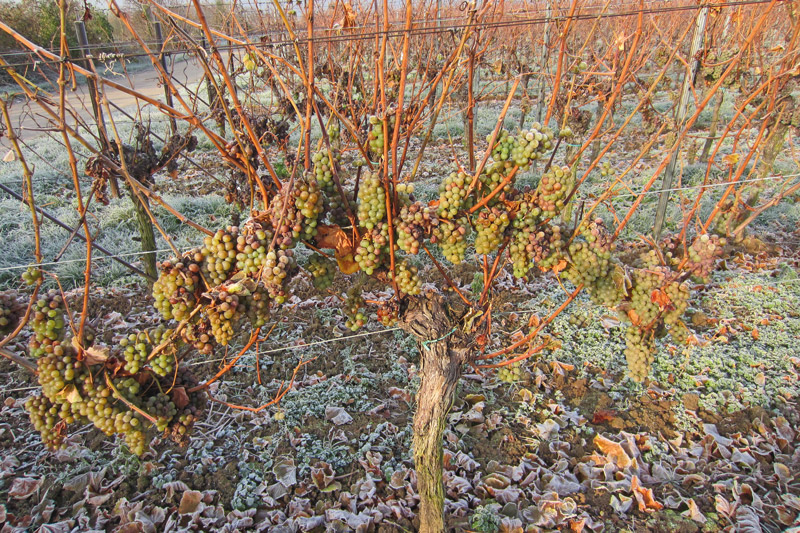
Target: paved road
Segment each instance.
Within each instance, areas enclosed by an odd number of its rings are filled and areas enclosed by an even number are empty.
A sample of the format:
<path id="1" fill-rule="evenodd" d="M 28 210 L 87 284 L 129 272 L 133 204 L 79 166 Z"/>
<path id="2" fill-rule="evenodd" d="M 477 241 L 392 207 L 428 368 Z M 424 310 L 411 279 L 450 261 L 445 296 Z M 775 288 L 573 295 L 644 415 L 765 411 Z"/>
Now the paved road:
<path id="1" fill-rule="evenodd" d="M 54 128 L 48 116 L 37 103 L 24 99 L 17 99 L 9 109 L 16 132 L 22 140 L 28 141 L 44 135 Z M 164 101 L 164 90 L 156 70 L 150 66 L 144 66 L 141 70 L 131 73 L 128 78 L 111 74 L 99 73 L 118 84 L 129 86 L 145 96 Z M 172 67 L 173 77 L 177 82 L 186 84 L 191 88 L 191 84 L 196 84 L 203 78 L 203 71 L 198 60 L 193 59 L 175 61 Z M 70 106 L 78 112 L 79 116 L 90 125 L 94 123 L 87 86 L 79 85 L 75 91 L 69 90 L 66 97 Z M 136 98 L 120 90 L 105 86 L 105 93 L 110 102 L 122 108 L 134 106 L 137 102 Z M 10 146 L 7 139 L 3 136 L 0 140 L 0 145 L 7 150 Z M 57 92 L 47 101 L 52 101 L 53 107 L 57 112 Z M 73 127 L 77 124 L 77 120 L 74 118 L 67 123 Z"/>

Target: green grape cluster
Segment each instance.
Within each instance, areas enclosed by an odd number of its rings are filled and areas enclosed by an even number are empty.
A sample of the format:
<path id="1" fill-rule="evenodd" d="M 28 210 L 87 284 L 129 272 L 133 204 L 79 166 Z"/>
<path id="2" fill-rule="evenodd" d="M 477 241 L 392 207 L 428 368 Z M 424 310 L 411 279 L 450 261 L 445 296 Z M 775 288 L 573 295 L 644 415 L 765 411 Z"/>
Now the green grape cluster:
<path id="1" fill-rule="evenodd" d="M 347 294 L 343 309 L 343 313 L 346 319 L 345 326 L 349 329 L 354 332 L 361 328 L 366 323 L 366 316 L 363 310 L 365 302 L 360 292 L 360 288 L 353 287 Z"/>
<path id="2" fill-rule="evenodd" d="M 496 143 L 492 150 L 492 156 L 495 161 L 511 161 L 519 167 L 526 168 L 534 161 L 542 157 L 544 153 L 553 148 L 554 133 L 548 128 L 544 128 L 536 121 L 529 130 L 520 130 L 516 136 L 512 136 L 507 130 L 501 130 Z M 491 136 L 487 136 L 487 142 L 491 141 Z"/>
<path id="3" fill-rule="evenodd" d="M 249 228 L 245 227 L 242 233 L 237 237 L 236 244 L 236 269 L 246 275 L 252 273 L 258 273 L 266 262 L 267 250 L 271 243 L 272 234 L 259 226 L 258 228 L 252 227 Z"/>
<path id="4" fill-rule="evenodd" d="M 691 332 L 684 322 L 680 320 L 678 320 L 673 323 L 669 329 L 669 333 L 671 337 L 673 342 L 677 344 L 684 345 L 688 344 Z"/>
<path id="5" fill-rule="evenodd" d="M 64 436 L 61 430 L 61 418 L 59 417 L 60 409 L 45 396 L 32 396 L 25 403 L 25 408 L 34 427 L 40 434 L 43 442 L 47 448 L 54 450 L 62 449 L 66 447 L 66 443 L 64 443 Z"/>
<path id="6" fill-rule="evenodd" d="M 158 431 L 162 432 L 166 431 L 171 421 L 177 413 L 177 409 L 175 405 L 166 394 L 160 392 L 148 398 L 145 404 L 145 411 L 156 419 L 156 427 Z"/>
<path id="7" fill-rule="evenodd" d="M 332 121 L 328 124 L 327 131 L 328 135 L 331 143 L 338 143 L 340 140 L 340 125 L 336 122 Z"/>
<path id="8" fill-rule="evenodd" d="M 371 126 L 371 129 L 368 135 L 369 146 L 373 153 L 379 156 L 379 157 L 383 155 L 384 147 L 386 140 L 384 137 L 384 122 L 385 121 L 374 115 L 369 117 L 369 122 Z M 388 133 L 390 139 L 392 134 L 395 121 L 395 116 L 390 114 Z"/>
<path id="9" fill-rule="evenodd" d="M 276 304 L 282 304 L 286 301 L 287 295 L 285 286 L 289 276 L 294 272 L 296 265 L 293 250 L 278 250 L 268 252 L 261 275 L 261 281 L 263 281 L 268 291 L 270 297 L 274 300 Z"/>
<path id="10" fill-rule="evenodd" d="M 269 316 L 269 312 L 270 298 L 268 289 L 262 282 L 258 282 L 253 290 L 244 296 L 244 306 L 246 315 L 253 328 L 261 327 L 265 325 Z"/>
<path id="11" fill-rule="evenodd" d="M 612 168 L 610 163 L 606 161 L 604 161 L 600 166 L 600 173 L 602 177 L 613 177 L 615 173 L 613 168 Z"/>
<path id="12" fill-rule="evenodd" d="M 376 310 L 377 317 L 380 323 L 386 327 L 391 327 L 396 325 L 399 318 L 399 311 L 397 302 L 393 299 L 388 301 L 384 301 L 379 304 Z"/>
<path id="13" fill-rule="evenodd" d="M 160 265 L 159 277 L 153 285 L 152 293 L 155 301 L 154 306 L 166 320 L 173 319 L 180 321 L 188 317 L 197 304 L 199 295 L 204 289 L 201 272 L 203 263 L 203 254 L 198 251 L 188 252 L 180 261 L 166 261 Z M 216 269 L 216 260 L 214 264 Z"/>
<path id="14" fill-rule="evenodd" d="M 33 335 L 30 342 L 30 355 L 37 358 L 45 353 L 45 348 L 62 339 L 65 327 L 64 303 L 61 295 L 53 289 L 37 300 L 33 310 L 32 321 Z"/>
<path id="15" fill-rule="evenodd" d="M 403 207 L 411 205 L 414 201 L 413 193 L 415 188 L 413 183 L 400 182 L 395 185 L 395 190 L 397 194 L 397 199 L 398 207 Z"/>
<path id="16" fill-rule="evenodd" d="M 396 242 L 399 249 L 407 253 L 415 255 L 419 253 L 423 238 L 431 233 L 433 227 L 438 226 L 438 220 L 432 208 L 430 208 L 419 202 L 416 202 L 410 205 L 402 207 L 398 217 L 394 220 L 395 224 L 397 237 Z"/>
<path id="17" fill-rule="evenodd" d="M 382 222 L 386 216 L 386 200 L 384 187 L 378 174 L 365 171 L 362 177 L 358 193 L 358 219 L 360 224 L 367 229 L 372 229 L 378 224 Z"/>
<path id="18" fill-rule="evenodd" d="M 312 283 L 317 290 L 324 290 L 328 288 L 333 284 L 334 278 L 337 268 L 336 262 L 320 254 L 315 253 L 310 256 L 305 268 L 312 276 Z"/>
<path id="19" fill-rule="evenodd" d="M 438 215 L 443 218 L 452 219 L 456 217 L 460 211 L 471 207 L 467 193 L 471 180 L 470 176 L 463 171 L 452 173 L 441 182 L 439 186 Z"/>
<path id="20" fill-rule="evenodd" d="M 335 154 L 325 148 L 313 154 L 312 160 L 314 164 L 313 169 L 316 180 L 320 188 L 328 194 L 330 194 L 334 191 L 335 185 L 333 178 L 333 167 L 338 159 L 338 152 Z"/>
<path id="21" fill-rule="evenodd" d="M 645 328 L 651 328 L 655 326 L 654 322 L 659 318 L 662 313 L 660 306 L 653 298 L 653 292 L 661 287 L 665 277 L 665 272 L 660 268 L 653 269 L 638 269 L 633 272 L 633 285 L 631 293 L 631 310 L 638 318 L 637 324 L 641 324 Z"/>
<path id="22" fill-rule="evenodd" d="M 202 271 L 206 279 L 210 286 L 218 286 L 225 282 L 229 274 L 234 268 L 236 264 L 236 254 L 237 256 L 236 244 L 239 232 L 238 227 L 230 226 L 223 230 L 219 230 L 212 236 L 206 236 L 204 239 L 204 244 L 199 253 L 203 258 Z"/>
<path id="23" fill-rule="evenodd" d="M 475 242 L 475 251 L 479 254 L 489 254 L 496 251 L 503 239 L 504 232 L 510 223 L 510 217 L 506 211 L 497 207 L 493 207 L 481 210 L 475 222 L 477 234 Z"/>
<path id="24" fill-rule="evenodd" d="M 138 374 L 146 365 L 157 375 L 163 377 L 173 372 L 175 360 L 175 351 L 178 345 L 172 344 L 161 349 L 159 353 L 148 363 L 147 358 L 155 348 L 172 336 L 173 330 L 160 325 L 155 328 L 130 334 L 119 341 L 119 345 L 122 350 L 122 356 L 125 362 L 124 370 L 131 374 Z"/>
<path id="25" fill-rule="evenodd" d="M 655 351 L 652 334 L 647 330 L 632 325 L 627 328 L 626 333 L 626 346 L 625 353 L 629 377 L 635 381 L 640 383 L 644 381 L 649 373 L 652 364 L 654 360 L 654 351 Z"/>
<path id="26" fill-rule="evenodd" d="M 643 268 L 653 268 L 663 266 L 670 266 L 676 264 L 676 258 L 671 250 L 667 250 L 662 253 L 658 250 L 652 249 L 644 252 L 639 255 L 639 262 Z"/>
<path id="27" fill-rule="evenodd" d="M 41 270 L 37 267 L 31 266 L 22 274 L 22 280 L 27 286 L 31 286 L 41 279 L 43 275 Z"/>
<path id="28" fill-rule="evenodd" d="M 224 346 L 228 344 L 235 332 L 235 325 L 242 316 L 243 310 L 240 306 L 239 296 L 225 291 L 214 295 L 213 303 L 205 309 L 205 313 L 211 325 L 211 332 L 217 343 Z"/>
<path id="29" fill-rule="evenodd" d="M 671 281 L 665 284 L 663 289 L 670 302 L 668 307 L 664 310 L 663 317 L 665 324 L 670 325 L 675 325 L 686 310 L 688 306 L 690 295 L 689 286 L 685 283 L 680 283 L 676 281 Z"/>
<path id="30" fill-rule="evenodd" d="M 513 364 L 501 367 L 498 371 L 498 378 L 502 381 L 510 384 L 521 381 L 523 378 L 523 368 L 520 361 Z"/>
<path id="31" fill-rule="evenodd" d="M 538 185 L 537 190 L 536 202 L 542 212 L 544 218 L 554 218 L 564 209 L 566 197 L 570 192 L 574 184 L 572 172 L 568 166 L 559 167 L 554 165 L 542 176 Z"/>
<path id="32" fill-rule="evenodd" d="M 481 184 L 481 192 L 482 196 L 487 196 L 494 192 L 496 188 L 500 186 L 512 171 L 515 165 L 508 161 L 497 161 L 486 167 L 481 173 L 479 177 Z M 498 194 L 494 195 L 488 203 L 489 206 L 494 206 L 503 199 L 505 195 L 510 194 L 514 189 L 514 180 L 512 179 L 505 184 L 503 188 Z"/>
<path id="33" fill-rule="evenodd" d="M 536 261 L 541 259 L 542 246 L 535 246 L 543 240 L 545 227 L 539 230 L 538 226 L 540 221 L 541 211 L 529 198 L 524 198 L 519 202 L 517 212 L 512 222 L 512 238 L 509 244 L 509 256 L 512 262 L 513 273 L 516 278 L 523 278 L 534 266 Z M 542 233 L 541 237 L 537 237 L 538 233 Z"/>
<path id="34" fill-rule="evenodd" d="M 418 270 L 417 267 L 410 265 L 405 261 L 401 261 L 395 264 L 395 272 L 392 278 L 397 284 L 399 290 L 403 293 L 410 295 L 417 295 L 421 293 L 422 281 L 418 274 Z"/>
<path id="35" fill-rule="evenodd" d="M 319 216 L 323 208 L 323 197 L 319 186 L 315 180 L 300 180 L 296 182 L 295 195 L 295 208 L 302 216 L 301 222 L 302 226 L 302 231 L 300 235 L 296 237 L 302 240 L 309 240 L 317 234 L 317 228 Z"/>
<path id="36" fill-rule="evenodd" d="M 685 269 L 690 272 L 696 278 L 704 281 L 708 279 L 716 264 L 716 261 L 722 256 L 724 247 L 727 243 L 726 239 L 714 235 L 702 234 L 696 237 L 688 249 L 688 259 Z"/>
<path id="37" fill-rule="evenodd" d="M 389 238 L 388 229 L 388 225 L 384 223 L 379 223 L 378 225 L 369 230 L 364 233 L 358 246 L 355 250 L 354 257 L 359 266 L 367 275 L 371 275 L 385 261 L 385 255 L 388 251 Z"/>
<path id="38" fill-rule="evenodd" d="M 277 234 L 276 243 L 281 249 L 288 249 L 294 247 L 298 240 L 307 240 L 316 235 L 319 216 L 323 209 L 323 196 L 318 183 L 312 179 L 298 179 L 286 182 L 278 193 L 272 198 L 268 211 L 269 218 L 273 231 Z"/>
<path id="39" fill-rule="evenodd" d="M 465 258 L 467 246 L 467 239 L 470 229 L 469 223 L 465 218 L 451 220 L 440 220 L 440 223 L 434 229 L 432 241 L 439 245 L 445 258 L 453 264 L 460 264 Z"/>
<path id="40" fill-rule="evenodd" d="M 19 321 L 24 314 L 25 308 L 19 300 L 14 292 L 9 291 L 5 292 L 0 292 L 0 335 L 9 333 L 18 325 Z"/>
<path id="41" fill-rule="evenodd" d="M 605 230 L 603 220 L 599 218 L 589 222 L 584 222 L 580 228 L 580 235 L 584 241 L 575 240 L 569 247 L 570 267 L 563 275 L 575 285 L 583 284 L 593 301 L 599 305 L 614 306 L 622 300 L 622 294 L 613 278 L 615 267 L 612 261 L 613 242 L 609 233 Z"/>

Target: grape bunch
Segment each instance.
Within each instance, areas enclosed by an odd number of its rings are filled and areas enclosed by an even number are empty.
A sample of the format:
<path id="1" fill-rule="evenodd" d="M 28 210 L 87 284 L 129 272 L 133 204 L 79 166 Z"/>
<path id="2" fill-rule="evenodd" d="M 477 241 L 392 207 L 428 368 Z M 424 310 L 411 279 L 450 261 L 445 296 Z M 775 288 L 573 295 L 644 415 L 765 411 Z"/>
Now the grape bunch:
<path id="1" fill-rule="evenodd" d="M 396 300 L 392 299 L 387 301 L 382 301 L 378 306 L 376 310 L 377 318 L 381 324 L 387 327 L 395 326 L 399 318 L 399 310 Z"/>
<path id="2" fill-rule="evenodd" d="M 239 296 L 225 291 L 212 294 L 212 303 L 205 308 L 205 313 L 211 325 L 211 332 L 217 343 L 224 346 L 228 344 L 235 332 L 235 324 L 242 316 L 243 310 L 240 306 Z"/>
<path id="3" fill-rule="evenodd" d="M 600 166 L 600 173 L 602 177 L 612 177 L 616 174 L 610 163 L 606 161 L 604 161 Z"/>
<path id="4" fill-rule="evenodd" d="M 302 240 L 309 240 L 317 234 L 317 227 L 319 216 L 323 208 L 323 199 L 320 187 L 315 180 L 297 180 L 294 193 L 295 197 L 295 209 L 302 215 L 301 222 L 302 230 L 301 234 L 296 237 Z"/>
<path id="5" fill-rule="evenodd" d="M 508 161 L 497 161 L 483 169 L 479 177 L 481 184 L 481 192 L 484 197 L 489 195 L 506 180 L 507 176 L 512 172 L 514 165 Z M 506 195 L 512 193 L 514 186 L 514 179 L 505 184 L 501 191 L 490 199 L 487 205 L 491 206 L 495 205 Z"/>
<path id="6" fill-rule="evenodd" d="M 201 353 L 208 355 L 213 353 L 214 345 L 214 338 L 211 333 L 211 323 L 207 320 L 199 320 L 195 322 L 187 324 L 181 331 L 182 339 L 185 343 L 192 346 Z"/>
<path id="7" fill-rule="evenodd" d="M 413 194 L 415 188 L 413 183 L 400 182 L 396 184 L 395 189 L 397 195 L 397 199 L 398 207 L 405 207 L 410 205 L 414 202 L 414 198 Z"/>
<path id="8" fill-rule="evenodd" d="M 30 266 L 22 275 L 22 279 L 26 286 L 31 286 L 33 285 L 42 278 L 42 271 L 38 267 Z"/>
<path id="9" fill-rule="evenodd" d="M 307 240 L 316 235 L 319 215 L 323 208 L 323 197 L 318 183 L 312 179 L 298 179 L 286 182 L 270 202 L 268 213 L 272 229 L 277 235 L 276 244 L 282 249 L 293 248 L 298 240 Z"/>
<path id="10" fill-rule="evenodd" d="M 519 167 L 526 168 L 534 161 L 542 157 L 544 153 L 553 148 L 554 133 L 548 128 L 544 128 L 536 121 L 529 130 L 520 130 L 516 136 L 512 136 L 508 131 L 502 130 L 499 135 L 496 144 L 492 150 L 492 156 L 495 161 L 511 161 Z M 489 135 L 487 142 L 492 139 Z"/>
<path id="11" fill-rule="evenodd" d="M 218 286 L 225 282 L 229 274 L 236 265 L 236 244 L 239 231 L 238 227 L 234 226 L 230 226 L 223 230 L 219 230 L 212 236 L 206 236 L 204 239 L 204 244 L 199 253 L 203 258 L 202 272 L 210 286 Z"/>
<path id="12" fill-rule="evenodd" d="M 676 281 L 670 281 L 665 285 L 663 289 L 670 302 L 667 308 L 664 310 L 663 317 L 665 324 L 672 326 L 678 323 L 680 318 L 687 309 L 690 296 L 690 291 L 687 283 L 680 283 Z"/>
<path id="13" fill-rule="evenodd" d="M 472 179 L 463 171 L 453 172 L 440 183 L 439 188 L 438 215 L 443 218 L 452 219 L 456 217 L 460 211 L 471 207 L 467 192 Z"/>
<path id="14" fill-rule="evenodd" d="M 360 224 L 365 228 L 369 230 L 373 229 L 377 224 L 381 223 L 386 216 L 386 203 L 385 192 L 380 178 L 378 174 L 365 171 L 362 177 L 360 187 L 358 193 L 358 219 Z"/>
<path id="15" fill-rule="evenodd" d="M 286 301 L 287 295 L 285 286 L 290 275 L 294 273 L 296 266 L 293 250 L 274 250 L 268 252 L 266 258 L 261 274 L 261 279 L 266 287 L 270 297 L 274 300 L 276 304 L 282 304 Z"/>
<path id="16" fill-rule="evenodd" d="M 173 319 L 181 321 L 188 317 L 197 304 L 199 295 L 204 288 L 201 273 L 204 255 L 199 251 L 188 252 L 180 261 L 166 261 L 161 264 L 159 277 L 153 285 L 152 293 L 155 301 L 154 306 L 166 320 Z M 216 260 L 214 264 L 216 269 Z"/>
<path id="17" fill-rule="evenodd" d="M 419 253 L 423 238 L 431 233 L 433 227 L 438 224 L 438 220 L 432 209 L 419 202 L 403 207 L 395 220 L 396 232 L 397 236 L 396 243 L 399 249 L 407 253 L 415 255 Z"/>
<path id="18" fill-rule="evenodd" d="M 30 420 L 35 429 L 40 433 L 43 444 L 48 448 L 52 450 L 56 450 L 65 448 L 63 429 L 64 425 L 59 415 L 60 411 L 59 407 L 54 404 L 45 396 L 32 396 L 25 403 L 25 408 L 29 415 Z"/>
<path id="19" fill-rule="evenodd" d="M 124 370 L 131 374 L 137 374 L 147 365 L 157 375 L 163 377 L 173 372 L 176 358 L 176 349 L 180 347 L 178 343 L 172 343 L 162 348 L 148 364 L 147 359 L 154 349 L 173 335 L 173 330 L 160 325 L 155 328 L 130 334 L 122 338 L 118 343 L 122 351 L 122 356 L 125 362 Z"/>
<path id="20" fill-rule="evenodd" d="M 438 243 L 441 248 L 443 254 L 447 260 L 454 264 L 459 264 L 464 260 L 467 246 L 467 237 L 470 228 L 467 220 L 462 218 L 453 220 L 440 220 L 440 223 L 434 229 L 432 241 Z"/>
<path id="21" fill-rule="evenodd" d="M 477 236 L 475 242 L 475 252 L 479 254 L 489 254 L 497 249 L 502 241 L 504 231 L 508 227 L 510 220 L 508 213 L 504 210 L 497 207 L 482 209 L 475 221 Z"/>
<path id="22" fill-rule="evenodd" d="M 65 327 L 64 304 L 62 297 L 55 290 L 51 290 L 37 300 L 32 313 L 32 321 L 33 335 L 30 342 L 30 353 L 35 359 L 43 355 L 48 347 L 62 339 Z"/>
<path id="23" fill-rule="evenodd" d="M 727 243 L 726 239 L 714 235 L 702 234 L 696 237 L 688 249 L 688 261 L 684 269 L 692 273 L 693 277 L 703 281 L 707 281 L 718 259 L 722 256 L 723 248 Z"/>
<path id="24" fill-rule="evenodd" d="M 348 291 L 343 309 L 343 313 L 346 319 L 345 326 L 349 329 L 354 332 L 361 328 L 366 323 L 366 316 L 363 310 L 365 303 L 363 298 L 360 292 L 360 288 L 355 287 Z"/>
<path id="25" fill-rule="evenodd" d="M 379 223 L 378 225 L 368 230 L 364 233 L 358 246 L 355 250 L 354 257 L 360 268 L 368 275 L 372 275 L 375 270 L 384 262 L 389 242 L 388 225 L 384 223 Z"/>
<path id="26" fill-rule="evenodd" d="M 265 325 L 269 316 L 269 305 L 270 301 L 269 292 L 266 286 L 259 281 L 249 293 L 244 295 L 244 306 L 246 315 L 253 328 L 261 327 Z"/>
<path id="27" fill-rule="evenodd" d="M 519 361 L 509 365 L 501 367 L 498 371 L 498 378 L 502 381 L 510 384 L 521 381 L 523 378 L 523 369 L 521 363 Z"/>
<path id="28" fill-rule="evenodd" d="M 639 269 L 635 270 L 632 277 L 633 285 L 631 293 L 631 300 L 630 304 L 631 312 L 634 313 L 634 321 L 636 325 L 641 324 L 643 328 L 648 328 L 652 329 L 655 325 L 655 320 L 661 316 L 662 311 L 657 301 L 654 301 L 653 292 L 660 288 L 665 278 L 665 271 L 660 268 L 653 269 Z"/>
<path id="29" fill-rule="evenodd" d="M 8 291 L 6 292 L 0 292 L 0 336 L 10 332 L 18 325 L 20 318 L 24 315 L 25 309 L 14 292 Z"/>
<path id="30" fill-rule="evenodd" d="M 669 328 L 669 333 L 671 338 L 674 343 L 681 345 L 686 345 L 689 343 L 690 337 L 692 333 L 684 321 L 678 320 Z"/>
<path id="31" fill-rule="evenodd" d="M 305 268 L 312 276 L 312 283 L 317 290 L 324 290 L 330 287 L 333 283 L 337 267 L 336 262 L 320 254 L 315 253 L 310 256 Z"/>
<path id="32" fill-rule="evenodd" d="M 271 243 L 272 235 L 258 224 L 254 223 L 249 227 L 245 227 L 242 233 L 237 237 L 236 244 L 236 269 L 246 275 L 252 273 L 258 273 L 266 262 L 267 250 Z"/>
<path id="33" fill-rule="evenodd" d="M 386 140 L 384 137 L 384 123 L 385 119 L 383 120 L 376 116 L 370 116 L 369 121 L 371 129 L 368 135 L 369 147 L 379 157 L 383 155 L 384 147 Z M 395 121 L 395 116 L 390 114 L 388 132 L 389 138 L 391 138 Z"/>
<path id="34" fill-rule="evenodd" d="M 563 275 L 575 285 L 583 284 L 593 301 L 599 305 L 614 306 L 618 304 L 622 298 L 622 294 L 613 278 L 615 267 L 612 258 L 613 242 L 609 233 L 605 230 L 603 220 L 599 218 L 589 222 L 585 222 L 581 225 L 579 233 L 583 240 L 575 240 L 569 247 L 570 266 Z"/>
<path id="35" fill-rule="evenodd" d="M 542 176 L 538 185 L 536 199 L 538 207 L 541 209 L 544 218 L 554 218 L 564 209 L 566 198 L 574 184 L 573 176 L 569 167 L 565 166 L 561 167 L 553 166 Z"/>
<path id="36" fill-rule="evenodd" d="M 327 131 L 329 139 L 332 144 L 338 143 L 340 140 L 340 127 L 337 122 L 331 121 L 327 127 Z"/>
<path id="37" fill-rule="evenodd" d="M 625 354 L 628 367 L 628 375 L 635 381 L 640 383 L 643 382 L 649 373 L 652 364 L 654 360 L 654 347 L 652 331 L 631 325 L 626 329 L 626 345 Z"/>
<path id="38" fill-rule="evenodd" d="M 337 152 L 335 153 L 326 149 L 322 149 L 314 154 L 312 158 L 314 165 L 313 169 L 316 180 L 320 188 L 328 194 L 334 193 L 335 185 L 333 178 L 333 167 L 341 157 Z"/>
<path id="39" fill-rule="evenodd" d="M 417 295 L 421 293 L 422 281 L 418 274 L 418 269 L 414 266 L 409 265 L 406 261 L 401 261 L 395 264 L 395 272 L 393 277 L 393 281 L 396 281 L 398 288 L 401 292 L 410 295 Z"/>

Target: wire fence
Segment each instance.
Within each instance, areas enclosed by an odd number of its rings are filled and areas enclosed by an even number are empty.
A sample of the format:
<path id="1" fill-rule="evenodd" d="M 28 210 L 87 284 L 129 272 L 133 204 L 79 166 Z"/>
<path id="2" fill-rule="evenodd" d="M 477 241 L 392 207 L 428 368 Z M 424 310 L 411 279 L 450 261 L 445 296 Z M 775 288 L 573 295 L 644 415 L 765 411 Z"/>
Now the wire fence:
<path id="1" fill-rule="evenodd" d="M 725 2 L 704 4 L 689 4 L 655 8 L 643 8 L 624 11 L 593 13 L 578 13 L 570 17 L 565 15 L 529 17 L 471 22 L 465 22 L 443 25 L 420 25 L 409 30 L 401 29 L 377 30 L 357 33 L 349 31 L 314 37 L 300 37 L 262 42 L 231 43 L 226 45 L 217 45 L 216 49 L 220 52 L 275 47 L 314 44 L 330 44 L 363 41 L 383 37 L 402 37 L 407 35 L 411 37 L 428 36 L 463 30 L 469 27 L 482 30 L 510 28 L 521 26 L 532 26 L 562 22 L 568 20 L 575 21 L 620 18 L 641 15 L 672 14 L 687 11 L 694 11 L 709 7 L 717 8 L 750 6 L 767 4 L 772 0 L 741 0 Z M 9 63 L 0 67 L 7 69 L 19 69 L 37 66 L 57 65 L 69 59 L 60 57 L 50 59 L 40 58 L 33 62 Z M 140 59 L 152 55 L 146 51 L 134 53 L 115 54 L 114 59 L 121 60 Z M 164 49 L 169 54 L 195 53 L 199 51 L 198 47 L 183 46 Z M 533 12 L 539 14 L 545 12 L 541 10 Z M 55 56 L 61 52 L 49 52 Z"/>

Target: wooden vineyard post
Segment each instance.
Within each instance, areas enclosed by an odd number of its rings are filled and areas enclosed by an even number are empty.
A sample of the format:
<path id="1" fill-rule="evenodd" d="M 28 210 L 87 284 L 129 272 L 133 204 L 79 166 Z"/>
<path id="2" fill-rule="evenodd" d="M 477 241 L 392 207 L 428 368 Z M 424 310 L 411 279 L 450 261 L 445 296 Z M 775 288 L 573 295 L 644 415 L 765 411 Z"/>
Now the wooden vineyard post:
<path id="1" fill-rule="evenodd" d="M 702 7 L 696 19 L 690 54 L 692 61 L 690 70 L 685 76 L 680 95 L 676 116 L 675 127 L 678 129 L 682 128 L 686 115 L 693 82 L 699 63 L 697 54 L 702 44 L 708 12 L 708 7 Z M 662 231 L 665 215 L 679 155 L 680 146 L 674 146 L 670 159 L 666 168 L 658 203 L 654 226 L 653 238 L 657 241 Z"/>

